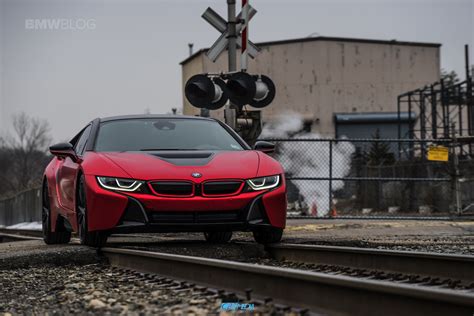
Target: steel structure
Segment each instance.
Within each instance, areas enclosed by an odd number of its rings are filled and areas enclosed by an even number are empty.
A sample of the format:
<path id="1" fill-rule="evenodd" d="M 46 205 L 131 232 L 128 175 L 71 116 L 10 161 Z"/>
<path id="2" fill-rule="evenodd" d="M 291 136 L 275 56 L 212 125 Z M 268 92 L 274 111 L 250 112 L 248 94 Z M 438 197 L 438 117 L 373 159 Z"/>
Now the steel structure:
<path id="1" fill-rule="evenodd" d="M 472 109 L 473 103 L 473 83 L 471 78 L 456 84 L 449 85 L 443 80 L 422 88 L 404 93 L 398 96 L 398 117 L 401 118 L 402 113 L 406 109 L 410 116 L 415 114 L 418 118 L 417 122 L 411 123 L 407 136 L 401 134 L 401 122 L 399 125 L 399 138 L 409 138 L 424 139 L 431 138 L 435 139 L 442 138 L 450 138 L 454 133 L 459 136 L 468 135 L 473 135 L 474 129 L 474 113 Z"/>
<path id="2" fill-rule="evenodd" d="M 468 49 L 466 45 L 466 80 L 459 82 L 451 82 L 443 79 L 428 86 L 407 92 L 398 96 L 397 108 L 398 114 L 398 138 L 421 139 L 438 139 L 442 138 L 446 139 L 455 137 L 474 136 L 474 96 L 472 75 L 469 71 Z M 402 122 L 401 117 L 404 111 L 409 113 L 409 129 L 406 134 L 402 134 Z M 460 153 L 472 155 L 474 148 L 472 145 L 460 145 Z M 414 115 L 415 120 L 411 120 Z"/>

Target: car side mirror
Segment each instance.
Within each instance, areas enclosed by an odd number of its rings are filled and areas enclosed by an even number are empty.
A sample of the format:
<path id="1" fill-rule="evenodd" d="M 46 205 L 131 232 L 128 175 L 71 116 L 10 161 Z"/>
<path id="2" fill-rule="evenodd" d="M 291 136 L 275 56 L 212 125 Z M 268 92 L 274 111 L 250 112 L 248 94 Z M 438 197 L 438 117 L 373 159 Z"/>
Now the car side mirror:
<path id="1" fill-rule="evenodd" d="M 51 154 L 59 158 L 64 158 L 68 157 L 72 159 L 74 162 L 78 162 L 79 158 L 74 149 L 73 145 L 69 143 L 61 143 L 53 145 L 49 148 L 51 153 Z"/>
<path id="2" fill-rule="evenodd" d="M 274 152 L 275 150 L 275 144 L 265 141 L 257 141 L 254 146 L 254 150 L 262 151 L 263 152 L 269 154 Z"/>

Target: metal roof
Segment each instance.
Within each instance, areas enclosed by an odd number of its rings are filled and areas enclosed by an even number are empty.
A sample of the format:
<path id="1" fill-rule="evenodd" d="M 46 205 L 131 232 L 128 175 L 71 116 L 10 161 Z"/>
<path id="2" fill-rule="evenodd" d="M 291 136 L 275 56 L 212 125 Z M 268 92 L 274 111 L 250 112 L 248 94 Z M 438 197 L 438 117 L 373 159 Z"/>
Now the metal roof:
<path id="1" fill-rule="evenodd" d="M 364 39 L 354 38 L 332 37 L 319 36 L 315 37 L 310 37 L 291 39 L 272 41 L 268 41 L 264 42 L 256 43 L 257 46 L 262 47 L 276 45 L 281 45 L 286 44 L 307 42 L 320 41 L 346 42 L 363 43 L 373 44 L 394 45 L 411 46 L 434 47 L 439 47 L 443 44 L 438 43 L 420 42 L 401 41 L 393 40 L 386 40 Z M 206 53 L 209 48 L 204 48 L 197 51 L 182 61 L 179 65 L 183 65 L 196 57 L 202 53 Z"/>

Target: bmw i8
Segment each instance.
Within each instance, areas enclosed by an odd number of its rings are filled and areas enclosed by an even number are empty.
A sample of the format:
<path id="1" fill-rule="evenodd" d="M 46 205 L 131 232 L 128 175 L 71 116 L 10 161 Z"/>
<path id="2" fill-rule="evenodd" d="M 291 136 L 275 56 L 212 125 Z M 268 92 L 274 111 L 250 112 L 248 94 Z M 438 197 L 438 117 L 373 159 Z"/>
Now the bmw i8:
<path id="1" fill-rule="evenodd" d="M 235 231 L 251 231 L 257 243 L 272 243 L 280 241 L 286 221 L 286 209 L 287 205 L 285 179 L 282 166 L 267 154 L 274 151 L 274 145 L 268 142 L 258 141 L 252 148 L 231 128 L 216 119 L 173 115 L 165 116 L 144 115 L 140 116 L 125 116 L 95 119 L 82 129 L 70 142 L 57 144 L 50 147 L 50 151 L 54 157 L 45 170 L 42 189 L 43 195 L 42 219 L 44 240 L 47 244 L 66 243 L 70 241 L 72 231 L 77 233 L 82 244 L 94 247 L 103 246 L 112 233 L 202 232 L 208 242 L 228 242 Z"/>

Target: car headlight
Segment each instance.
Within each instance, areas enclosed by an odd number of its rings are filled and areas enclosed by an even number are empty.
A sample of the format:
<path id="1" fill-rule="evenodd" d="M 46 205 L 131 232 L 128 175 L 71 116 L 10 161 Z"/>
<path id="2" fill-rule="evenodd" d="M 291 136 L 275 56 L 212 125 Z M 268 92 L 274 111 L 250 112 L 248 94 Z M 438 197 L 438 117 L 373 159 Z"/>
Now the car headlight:
<path id="1" fill-rule="evenodd" d="M 118 191 L 129 192 L 135 192 L 140 189 L 140 188 L 144 183 L 144 181 L 140 181 L 131 179 L 116 178 L 110 177 L 97 177 L 97 180 L 100 185 L 101 186 L 106 189 Z"/>
<path id="2" fill-rule="evenodd" d="M 278 175 L 273 175 L 275 176 L 270 176 L 251 179 L 247 180 L 247 183 L 251 189 L 256 190 L 254 191 L 269 189 L 274 188 L 278 186 L 280 182 L 280 176 Z"/>

